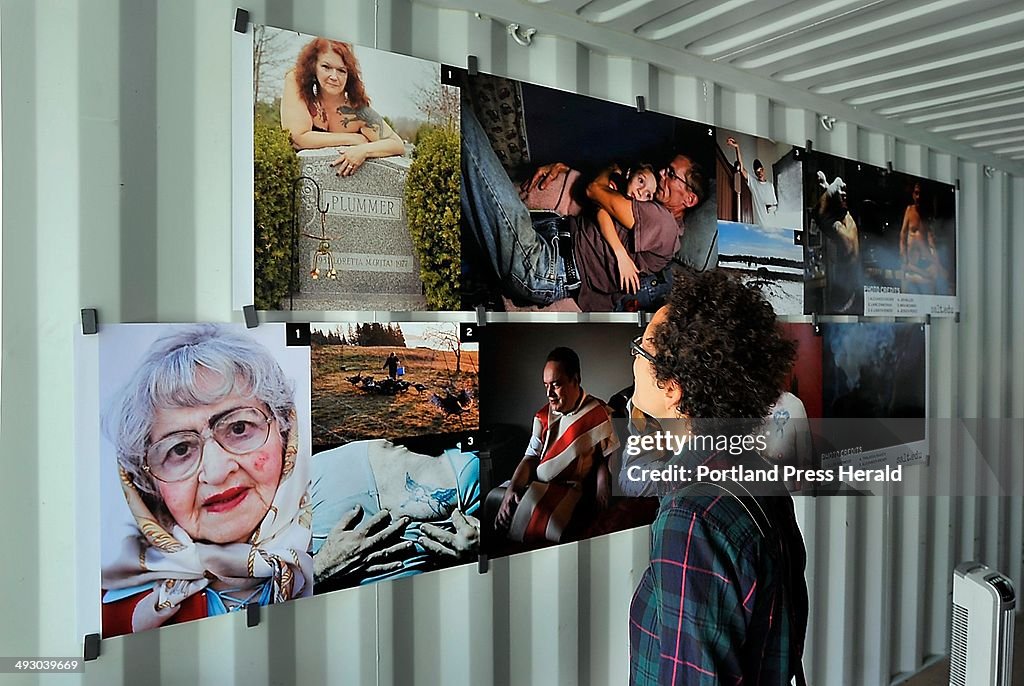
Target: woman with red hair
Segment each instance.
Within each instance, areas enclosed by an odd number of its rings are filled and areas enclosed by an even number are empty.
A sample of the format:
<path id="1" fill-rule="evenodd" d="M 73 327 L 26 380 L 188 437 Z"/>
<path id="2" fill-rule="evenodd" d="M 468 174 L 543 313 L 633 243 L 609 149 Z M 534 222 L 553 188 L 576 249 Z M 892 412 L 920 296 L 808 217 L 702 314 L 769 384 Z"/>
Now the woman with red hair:
<path id="1" fill-rule="evenodd" d="M 404 154 L 404 142 L 371 106 L 361 76 L 358 62 L 349 44 L 317 37 L 302 48 L 294 66 L 285 76 L 281 105 L 281 126 L 290 132 L 293 146 L 298 150 L 314 148 L 339 147 L 340 157 L 331 164 L 341 176 L 350 176 L 369 158 L 377 158 Z"/>

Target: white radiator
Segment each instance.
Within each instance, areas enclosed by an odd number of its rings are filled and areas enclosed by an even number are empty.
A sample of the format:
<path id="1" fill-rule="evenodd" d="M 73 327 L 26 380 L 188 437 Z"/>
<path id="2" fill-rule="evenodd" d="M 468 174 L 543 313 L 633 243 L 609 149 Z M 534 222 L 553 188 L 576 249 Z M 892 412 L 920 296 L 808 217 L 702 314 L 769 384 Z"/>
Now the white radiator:
<path id="1" fill-rule="evenodd" d="M 949 686 L 1010 686 L 1012 662 L 1015 593 L 1010 580 L 981 563 L 965 561 L 954 569 L 950 673 Z"/>

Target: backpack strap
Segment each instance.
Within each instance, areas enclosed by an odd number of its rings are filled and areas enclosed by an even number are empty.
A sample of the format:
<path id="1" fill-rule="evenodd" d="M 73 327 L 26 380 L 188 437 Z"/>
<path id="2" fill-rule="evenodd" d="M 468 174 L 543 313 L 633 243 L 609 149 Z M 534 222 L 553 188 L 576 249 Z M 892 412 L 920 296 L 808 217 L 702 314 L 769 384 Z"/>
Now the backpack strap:
<path id="1" fill-rule="evenodd" d="M 702 481 L 689 484 L 679 492 L 691 496 L 719 496 L 723 491 L 741 504 L 754 523 L 762 537 L 767 538 L 770 532 L 777 531 L 767 513 L 750 491 L 741 483 L 732 479 L 725 479 L 718 481 Z M 786 590 L 788 612 L 791 626 L 795 628 L 797 624 L 795 616 L 794 595 L 791 590 L 791 563 L 789 550 L 780 534 L 778 538 L 783 566 L 783 585 Z M 796 686 L 806 686 L 806 679 L 802 664 L 803 642 L 799 646 L 799 655 L 792 657 L 790 667 L 795 677 Z"/>

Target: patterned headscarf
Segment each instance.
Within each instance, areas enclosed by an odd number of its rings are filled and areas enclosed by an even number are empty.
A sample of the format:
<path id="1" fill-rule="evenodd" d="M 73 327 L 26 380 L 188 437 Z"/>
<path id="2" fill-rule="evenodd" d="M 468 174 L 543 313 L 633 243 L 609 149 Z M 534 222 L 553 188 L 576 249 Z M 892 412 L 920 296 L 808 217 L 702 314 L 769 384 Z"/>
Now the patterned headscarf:
<path id="1" fill-rule="evenodd" d="M 122 488 L 139 533 L 124 538 L 117 558 L 103 570 L 103 588 L 115 590 L 155 582 L 155 612 L 150 625 L 156 626 L 176 612 L 181 602 L 203 590 L 214 580 L 250 587 L 254 579 L 270 580 L 272 603 L 312 595 L 312 558 L 309 552 L 311 537 L 312 512 L 309 494 L 309 459 L 298 450 L 298 428 L 294 411 L 290 414 L 291 426 L 282 462 L 281 478 L 270 508 L 247 543 L 212 544 L 194 541 L 178 524 L 165 528 L 144 501 L 128 473 L 119 466 Z M 135 631 L 147 627 L 136 626 Z"/>

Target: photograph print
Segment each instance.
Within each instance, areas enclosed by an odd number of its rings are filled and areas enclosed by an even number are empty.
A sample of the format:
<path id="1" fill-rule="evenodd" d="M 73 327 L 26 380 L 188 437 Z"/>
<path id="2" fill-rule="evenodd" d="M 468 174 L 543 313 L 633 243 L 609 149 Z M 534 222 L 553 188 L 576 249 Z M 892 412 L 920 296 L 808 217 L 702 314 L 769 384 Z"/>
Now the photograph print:
<path id="1" fill-rule="evenodd" d="M 585 96 L 482 74 L 468 77 L 462 87 L 463 253 L 463 306 L 468 309 L 593 312 L 657 310 L 671 286 L 673 264 L 681 262 L 702 270 L 714 265 L 716 226 L 712 127 Z"/>
<path id="2" fill-rule="evenodd" d="M 863 315 L 867 274 L 871 273 L 872 248 L 878 237 L 893 230 L 886 226 L 884 206 L 888 170 L 818 152 L 808 153 L 804 165 L 805 279 L 804 312 L 808 314 Z"/>
<path id="3" fill-rule="evenodd" d="M 924 460 L 928 453 L 926 428 L 927 406 L 927 327 L 918 323 L 861 323 L 831 323 L 822 325 L 822 434 L 816 444 L 820 449 L 821 466 L 829 469 L 844 463 L 866 468 L 881 464 L 899 464 Z"/>
<path id="4" fill-rule="evenodd" d="M 267 324 L 251 330 L 240 324 L 129 324 L 102 327 L 99 333 L 99 402 L 102 425 L 100 449 L 100 536 L 102 575 L 102 637 L 107 638 L 245 609 L 249 603 L 266 605 L 312 595 L 309 403 L 309 348 L 285 346 L 285 325 Z"/>
<path id="5" fill-rule="evenodd" d="M 253 299 L 258 309 L 321 311 L 390 311 L 459 309 L 457 283 L 460 265 L 459 212 L 459 89 L 442 83 L 439 64 L 336 40 L 263 26 L 252 27 L 252 82 L 234 84 L 251 93 L 253 137 L 253 227 L 248 249 L 253 267 Z"/>
<path id="6" fill-rule="evenodd" d="M 738 274 L 744 282 L 759 285 L 778 315 L 803 314 L 804 277 L 802 149 L 757 137 L 721 129 L 716 129 L 716 161 L 718 228 L 717 267 Z"/>
<path id="7" fill-rule="evenodd" d="M 805 238 L 805 313 L 880 316 L 954 315 L 958 310 L 956 292 L 956 195 L 954 186 L 816 152 L 805 153 L 804 176 Z"/>
<path id="8" fill-rule="evenodd" d="M 479 549 L 480 464 L 466 439 L 479 427 L 477 343 L 461 341 L 457 322 L 401 323 L 350 322 L 311 325 L 313 455 L 311 472 L 312 546 L 316 593 L 398 578 L 475 560 Z"/>
<path id="9" fill-rule="evenodd" d="M 885 211 L 879 233 L 867 235 L 863 260 L 865 273 L 865 316 L 922 316 L 927 314 L 951 316 L 958 311 L 956 295 L 956 198 L 954 186 L 902 173 L 891 173 L 886 177 L 885 192 L 879 200 Z"/>
<path id="10" fill-rule="evenodd" d="M 478 343 L 461 341 L 457 322 L 415 323 L 344 322 L 311 325 L 313 447 L 317 450 L 365 439 L 395 440 L 437 434 L 459 434 L 477 429 L 479 422 Z"/>
<path id="11" fill-rule="evenodd" d="M 492 488 L 486 494 L 481 519 L 484 549 L 490 557 L 498 557 L 565 542 L 581 540 L 651 523 L 657 508 L 657 498 L 626 490 L 622 450 L 626 435 L 627 404 L 633 393 L 631 343 L 639 333 L 637 326 L 622 324 L 488 324 L 481 340 L 481 444 L 490 452 Z"/>

